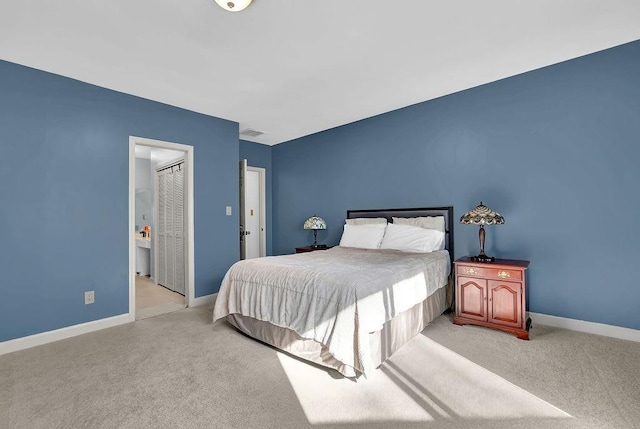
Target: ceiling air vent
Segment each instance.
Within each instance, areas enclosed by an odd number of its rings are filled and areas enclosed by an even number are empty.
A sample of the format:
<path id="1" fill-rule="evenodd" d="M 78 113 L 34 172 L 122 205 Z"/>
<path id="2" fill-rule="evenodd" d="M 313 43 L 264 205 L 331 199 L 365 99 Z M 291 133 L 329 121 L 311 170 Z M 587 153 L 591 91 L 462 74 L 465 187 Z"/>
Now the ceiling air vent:
<path id="1" fill-rule="evenodd" d="M 242 136 L 257 137 L 264 134 L 264 132 L 262 132 L 248 128 L 246 129 L 241 131 L 240 134 Z"/>

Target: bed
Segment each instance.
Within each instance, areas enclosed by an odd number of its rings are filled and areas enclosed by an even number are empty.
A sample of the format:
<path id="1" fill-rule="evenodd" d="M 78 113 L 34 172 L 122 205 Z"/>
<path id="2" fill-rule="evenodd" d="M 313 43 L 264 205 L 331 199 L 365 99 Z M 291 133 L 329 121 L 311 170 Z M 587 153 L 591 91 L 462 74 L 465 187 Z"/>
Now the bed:
<path id="1" fill-rule="evenodd" d="M 214 306 L 213 320 L 225 319 L 243 333 L 308 361 L 336 370 L 348 378 L 370 373 L 452 304 L 453 207 L 435 208 L 372 210 L 351 210 L 347 212 L 347 222 L 369 222 L 375 219 L 392 223 L 395 217 L 397 223 L 435 217 L 443 223 L 444 238 L 441 250 L 424 253 L 372 248 L 368 249 L 340 246 L 320 251 L 245 260 L 235 263 L 225 275 Z"/>

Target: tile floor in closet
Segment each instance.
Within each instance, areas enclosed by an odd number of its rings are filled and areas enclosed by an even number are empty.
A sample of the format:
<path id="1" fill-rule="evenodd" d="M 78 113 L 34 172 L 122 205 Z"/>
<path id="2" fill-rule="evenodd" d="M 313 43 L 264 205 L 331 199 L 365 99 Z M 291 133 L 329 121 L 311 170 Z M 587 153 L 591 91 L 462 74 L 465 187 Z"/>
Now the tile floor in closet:
<path id="1" fill-rule="evenodd" d="M 185 297 L 164 287 L 154 284 L 148 276 L 136 276 L 136 319 L 141 319 L 178 310 L 185 307 Z"/>

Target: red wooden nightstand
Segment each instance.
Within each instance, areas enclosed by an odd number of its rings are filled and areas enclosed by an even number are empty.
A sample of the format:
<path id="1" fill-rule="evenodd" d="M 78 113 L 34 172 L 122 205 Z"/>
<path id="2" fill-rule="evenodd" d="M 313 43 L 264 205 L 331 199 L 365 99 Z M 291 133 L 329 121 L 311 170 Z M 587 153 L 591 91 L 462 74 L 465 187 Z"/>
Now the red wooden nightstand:
<path id="1" fill-rule="evenodd" d="M 531 262 L 519 260 L 496 259 L 493 263 L 474 262 L 471 257 L 463 257 L 454 262 L 456 269 L 456 310 L 453 322 L 458 325 L 473 324 L 502 330 L 517 335 L 519 339 L 529 340 L 530 319 L 526 319 L 526 270 Z"/>

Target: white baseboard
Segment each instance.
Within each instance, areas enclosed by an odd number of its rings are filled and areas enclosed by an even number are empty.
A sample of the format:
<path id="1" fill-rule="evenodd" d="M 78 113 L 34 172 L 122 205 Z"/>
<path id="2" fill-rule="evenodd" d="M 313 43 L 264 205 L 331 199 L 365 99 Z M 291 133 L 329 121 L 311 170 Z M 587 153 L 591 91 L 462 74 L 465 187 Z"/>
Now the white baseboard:
<path id="1" fill-rule="evenodd" d="M 32 335 L 11 340 L 0 342 L 0 355 L 9 353 L 41 345 L 87 333 L 112 327 L 128 323 L 133 321 L 128 313 L 123 315 L 115 316 L 94 321 L 84 323 L 67 327 Z"/>
<path id="2" fill-rule="evenodd" d="M 627 340 L 636 342 L 640 342 L 640 330 L 633 329 L 598 323 L 560 317 L 537 313 L 529 313 L 533 324 L 540 323 L 538 324 L 562 328 L 571 330 Z"/>
<path id="3" fill-rule="evenodd" d="M 41 345 L 68 338 L 108 328 L 135 321 L 129 313 L 121 315 L 107 318 L 71 326 L 28 336 L 2 342 L 0 342 L 0 355 L 9 353 Z M 195 298 L 193 302 L 193 306 L 214 304 L 217 293 Z"/>
<path id="4" fill-rule="evenodd" d="M 197 306 L 213 304 L 214 303 L 217 296 L 217 292 L 213 294 L 207 295 L 195 298 L 193 302 L 192 306 Z"/>

